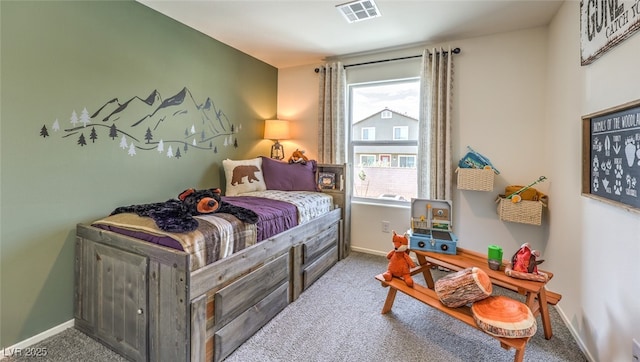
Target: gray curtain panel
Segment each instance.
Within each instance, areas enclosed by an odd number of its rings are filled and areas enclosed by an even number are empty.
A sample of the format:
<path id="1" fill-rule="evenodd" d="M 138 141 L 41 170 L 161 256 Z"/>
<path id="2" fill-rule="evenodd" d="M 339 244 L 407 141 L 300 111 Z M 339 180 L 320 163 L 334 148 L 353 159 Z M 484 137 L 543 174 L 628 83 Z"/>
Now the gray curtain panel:
<path id="1" fill-rule="evenodd" d="M 418 198 L 451 200 L 453 167 L 452 160 L 451 132 L 452 88 L 454 69 L 452 50 L 450 46 L 448 51 L 435 49 L 423 51 L 420 80 L 420 94 L 421 100 L 419 118 L 418 156 Z M 430 157 L 419 157 L 422 155 L 430 155 Z"/>
<path id="2" fill-rule="evenodd" d="M 341 62 L 326 63 L 324 67 L 320 67 L 319 75 L 319 88 L 318 149 L 318 163 L 341 164 L 346 163 L 346 140 L 345 107 L 346 78 L 344 68 Z"/>

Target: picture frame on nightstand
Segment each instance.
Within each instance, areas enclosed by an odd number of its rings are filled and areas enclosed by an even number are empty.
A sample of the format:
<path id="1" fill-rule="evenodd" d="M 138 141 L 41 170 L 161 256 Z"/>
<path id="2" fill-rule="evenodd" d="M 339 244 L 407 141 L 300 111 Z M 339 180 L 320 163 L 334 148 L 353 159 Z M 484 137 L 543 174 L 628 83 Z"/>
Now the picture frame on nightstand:
<path id="1" fill-rule="evenodd" d="M 318 187 L 323 190 L 331 190 L 336 189 L 336 174 L 331 172 L 319 172 L 318 175 Z"/>

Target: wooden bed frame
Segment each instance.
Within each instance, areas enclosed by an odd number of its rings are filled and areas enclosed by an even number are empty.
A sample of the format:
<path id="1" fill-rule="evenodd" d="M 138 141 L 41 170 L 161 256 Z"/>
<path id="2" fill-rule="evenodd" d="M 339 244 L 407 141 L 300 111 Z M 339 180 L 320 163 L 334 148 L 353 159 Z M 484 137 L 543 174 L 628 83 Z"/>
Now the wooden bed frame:
<path id="1" fill-rule="evenodd" d="M 337 261 L 344 242 L 341 209 L 335 209 L 328 214 L 275 236 L 193 272 L 189 271 L 189 254 L 83 224 L 76 226 L 74 311 L 75 327 L 129 359 L 138 361 L 221 361 L 296 298 Z"/>

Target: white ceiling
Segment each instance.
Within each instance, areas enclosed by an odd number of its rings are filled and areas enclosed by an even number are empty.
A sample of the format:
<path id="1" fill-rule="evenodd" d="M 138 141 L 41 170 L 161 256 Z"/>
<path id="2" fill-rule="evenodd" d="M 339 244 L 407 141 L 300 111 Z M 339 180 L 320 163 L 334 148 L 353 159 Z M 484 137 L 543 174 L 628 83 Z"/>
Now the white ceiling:
<path id="1" fill-rule="evenodd" d="M 136 0 L 143 4 L 215 39 L 278 68 L 318 63 L 327 57 L 354 54 L 421 44 L 431 44 L 547 25 L 555 14 L 563 1 L 559 0 L 449 0 L 438 1 L 420 0 L 375 0 L 382 16 L 365 21 L 348 24 L 335 6 L 348 1 L 342 0 Z"/>

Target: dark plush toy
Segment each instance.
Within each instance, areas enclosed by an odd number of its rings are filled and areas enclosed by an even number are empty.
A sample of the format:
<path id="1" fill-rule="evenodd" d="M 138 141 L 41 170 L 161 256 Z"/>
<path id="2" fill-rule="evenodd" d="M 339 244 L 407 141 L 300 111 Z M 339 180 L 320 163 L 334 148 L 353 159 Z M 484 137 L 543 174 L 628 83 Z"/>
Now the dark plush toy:
<path id="1" fill-rule="evenodd" d="M 258 220 L 258 215 L 253 211 L 240 207 L 226 203 L 221 200 L 221 192 L 218 188 L 202 190 L 188 189 L 182 192 L 177 199 L 170 199 L 165 202 L 146 204 L 125 206 L 116 208 L 110 215 L 122 213 L 134 213 L 140 216 L 149 217 L 155 221 L 159 228 L 165 231 L 179 233 L 193 231 L 198 227 L 198 221 L 192 216 L 214 213 L 228 213 L 234 215 L 243 222 L 255 224 Z"/>
<path id="2" fill-rule="evenodd" d="M 187 208 L 187 212 L 192 215 L 198 215 L 212 213 L 227 213 L 233 215 L 243 222 L 254 224 L 258 222 L 258 216 L 254 211 L 238 206 L 230 204 L 221 200 L 221 191 L 218 187 L 213 189 L 201 190 L 189 189 L 182 192 L 179 197 L 183 204 Z"/>

